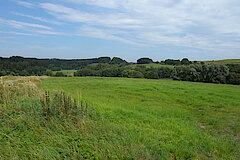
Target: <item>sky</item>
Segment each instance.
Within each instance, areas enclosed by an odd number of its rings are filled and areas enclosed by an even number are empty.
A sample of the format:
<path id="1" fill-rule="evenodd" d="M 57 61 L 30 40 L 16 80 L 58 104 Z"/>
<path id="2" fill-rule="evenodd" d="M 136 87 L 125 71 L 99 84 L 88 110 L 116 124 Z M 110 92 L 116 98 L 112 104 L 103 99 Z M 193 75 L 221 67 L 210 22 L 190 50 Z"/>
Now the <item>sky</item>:
<path id="1" fill-rule="evenodd" d="M 240 59 L 240 0 L 234 0 L 136 0 L 37 0 L 0 0 L 0 56 L 7 57 L 17 55 L 26 57 L 78 59 L 106 56 L 115 57 L 120 57 L 129 61 L 135 61 L 139 58 L 144 57 L 148 57 L 158 61 L 166 59 L 181 59 L 186 57 L 192 60 Z"/>

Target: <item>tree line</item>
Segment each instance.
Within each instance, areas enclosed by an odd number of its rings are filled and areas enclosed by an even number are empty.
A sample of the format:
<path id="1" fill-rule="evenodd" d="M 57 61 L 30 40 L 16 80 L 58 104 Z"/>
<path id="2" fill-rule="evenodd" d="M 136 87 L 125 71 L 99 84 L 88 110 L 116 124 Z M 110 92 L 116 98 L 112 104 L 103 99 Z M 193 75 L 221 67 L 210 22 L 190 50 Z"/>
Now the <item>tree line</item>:
<path id="1" fill-rule="evenodd" d="M 44 59 L 30 58 L 26 58 L 19 56 L 13 56 L 9 58 L 6 58 L 0 57 L 0 76 L 8 75 L 19 76 L 24 76 L 37 75 L 35 76 L 46 75 L 47 70 L 57 71 L 64 70 L 77 70 L 85 67 L 89 65 L 89 64 L 100 63 L 118 64 L 119 63 L 127 63 L 127 61 L 117 57 L 112 58 L 108 57 L 103 57 L 88 59 L 73 59 L 69 60 L 63 59 Z"/>
<path id="2" fill-rule="evenodd" d="M 170 78 L 176 80 L 188 81 L 197 82 L 216 83 L 231 84 L 240 84 L 240 65 L 230 65 L 218 64 L 196 63 L 192 63 L 187 65 L 177 65 L 173 68 L 165 67 L 160 67 L 158 68 L 142 66 L 140 65 L 133 68 L 131 65 L 125 65 L 121 64 L 115 65 L 103 64 L 91 65 L 79 70 L 73 74 L 75 76 L 90 76 L 113 77 L 119 77 L 136 78 L 159 79 L 166 78 Z"/>
<path id="3" fill-rule="evenodd" d="M 61 70 L 77 70 L 74 74 L 74 76 L 90 76 L 113 77 L 143 78 L 153 79 L 170 78 L 176 80 L 199 82 L 213 83 L 217 83 L 240 84 L 240 64 L 210 64 L 201 62 L 201 63 L 194 61 L 195 62 L 189 61 L 186 57 L 181 60 L 168 59 L 164 61 L 159 62 L 155 62 L 149 58 L 141 58 L 137 60 L 137 64 L 148 64 L 155 63 L 165 65 L 170 65 L 175 66 L 171 68 L 167 67 L 161 67 L 157 68 L 152 67 L 148 67 L 141 65 L 137 65 L 133 67 L 132 63 L 130 63 L 125 60 L 118 57 L 103 57 L 88 59 L 74 59 L 70 60 L 58 59 L 48 59 L 26 58 L 18 56 L 13 56 L 9 58 L 0 57 L 0 76 L 10 75 L 17 76 L 26 76 L 35 75 L 39 76 L 44 75 L 61 77 L 66 76 Z M 54 75 L 53 71 L 57 71 Z"/>

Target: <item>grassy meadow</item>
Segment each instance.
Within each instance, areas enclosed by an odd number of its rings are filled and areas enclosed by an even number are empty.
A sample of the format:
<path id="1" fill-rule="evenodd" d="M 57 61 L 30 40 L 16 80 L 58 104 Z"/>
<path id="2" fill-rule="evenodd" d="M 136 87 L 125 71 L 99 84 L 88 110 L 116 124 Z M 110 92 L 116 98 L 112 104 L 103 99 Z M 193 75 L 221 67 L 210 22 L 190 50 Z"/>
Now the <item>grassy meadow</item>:
<path id="1" fill-rule="evenodd" d="M 133 68 L 136 68 L 138 66 L 144 66 L 148 68 L 152 68 L 150 67 L 157 68 L 165 67 L 170 68 L 174 68 L 174 66 L 172 65 L 165 65 L 153 63 L 149 63 L 151 64 L 133 64 L 129 65 Z"/>
<path id="2" fill-rule="evenodd" d="M 240 59 L 228 59 L 224 60 L 220 60 L 208 61 L 203 61 L 201 62 L 210 63 L 214 63 L 227 64 L 240 64 Z"/>
<path id="3" fill-rule="evenodd" d="M 88 128 L 87 138 L 83 140 L 87 142 L 88 146 L 102 158 L 137 159 L 239 159 L 240 155 L 239 151 L 240 145 L 239 137 L 240 129 L 240 101 L 239 97 L 240 93 L 240 87 L 231 85 L 212 84 L 185 82 L 166 80 L 128 79 L 124 78 L 101 78 L 88 77 L 84 78 L 51 78 L 45 79 L 41 85 L 42 90 L 62 90 L 71 95 L 80 97 L 91 104 L 96 110 L 100 117 L 95 121 L 90 121 L 86 127 Z"/>
<path id="4" fill-rule="evenodd" d="M 76 70 L 62 70 L 60 71 L 53 71 L 53 74 L 56 74 L 57 72 L 61 72 L 66 75 L 70 75 L 73 76 L 74 74 L 74 72 L 78 71 Z"/>
<path id="5" fill-rule="evenodd" d="M 55 92 L 63 92 L 92 108 L 91 112 L 84 110 L 86 116 L 80 116 L 78 120 L 73 120 L 73 118 L 52 118 L 49 120 L 42 118 L 41 109 L 41 104 L 38 99 L 43 94 L 20 94 L 9 104 L 1 104 L 0 117 L 1 121 L 0 126 L 0 159 L 161 159 L 165 160 L 184 159 L 240 159 L 240 101 L 239 97 L 240 93 L 240 86 L 217 84 L 198 83 L 167 80 L 135 79 L 123 78 L 77 77 L 64 77 L 62 78 L 52 77 L 46 78 L 36 83 L 40 92 L 48 91 L 51 100 Z M 34 88 L 32 93 L 36 93 Z M 27 93 L 31 92 L 27 89 Z M 51 104 L 55 104 L 54 100 Z"/>

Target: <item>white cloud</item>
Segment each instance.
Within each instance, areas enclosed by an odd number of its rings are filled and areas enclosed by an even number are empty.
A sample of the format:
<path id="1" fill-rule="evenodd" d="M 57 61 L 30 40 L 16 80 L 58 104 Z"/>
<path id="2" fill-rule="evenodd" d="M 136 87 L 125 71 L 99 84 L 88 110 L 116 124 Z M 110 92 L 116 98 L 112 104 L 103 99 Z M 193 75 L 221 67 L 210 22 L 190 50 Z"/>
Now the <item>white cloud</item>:
<path id="1" fill-rule="evenodd" d="M 38 24 L 28 23 L 19 21 L 11 20 L 4 19 L 0 18 L 0 25 L 6 25 L 16 28 L 21 28 L 19 29 L 24 28 L 30 28 L 28 27 L 33 28 L 38 28 L 50 30 L 51 28 L 47 26 Z"/>
<path id="2" fill-rule="evenodd" d="M 58 32 L 44 30 L 31 30 L 31 32 L 42 35 L 68 35 L 60 32 Z"/>
<path id="3" fill-rule="evenodd" d="M 31 3 L 24 1 L 16 0 L 12 0 L 14 1 L 18 4 L 28 8 L 34 8 L 35 5 L 32 3 Z"/>
<path id="4" fill-rule="evenodd" d="M 240 0 L 170 0 L 166 1 L 158 0 L 142 0 L 138 1 L 134 0 L 62 0 L 60 1 L 69 4 L 65 6 L 58 3 L 40 3 L 36 6 L 45 10 L 45 11 L 59 20 L 73 24 L 73 29 L 79 28 L 82 32 L 76 34 L 85 36 L 94 37 L 111 40 L 115 40 L 136 45 L 154 45 L 165 44 L 175 46 L 181 46 L 216 51 L 216 53 L 219 49 L 228 51 L 238 49 L 240 45 L 240 12 L 239 8 L 240 4 Z M 88 5 L 87 10 L 82 5 Z M 27 4 L 30 6 L 35 6 L 32 4 Z M 29 18 L 35 18 L 31 17 L 28 15 Z M 17 26 L 19 24 L 13 24 Z"/>
<path id="5" fill-rule="evenodd" d="M 102 10 L 108 10 L 107 14 L 100 14 L 89 13 L 91 16 L 86 16 L 87 20 L 83 23 L 87 23 L 90 25 L 113 28 L 123 30 L 136 39 L 141 39 L 147 44 L 167 44 L 179 46 L 216 50 L 219 49 L 234 49 L 239 48 L 240 44 L 239 45 L 240 30 L 240 11 L 238 7 L 240 5 L 240 1 L 234 0 L 200 0 L 202 1 L 194 0 L 171 0 L 167 1 L 153 0 L 143 0 L 139 1 L 131 0 L 91 0 L 87 1 L 81 0 L 71 0 L 67 1 L 82 5 L 83 4 L 101 7 L 106 7 Z M 85 14 L 72 14 L 73 9 L 71 12 L 65 12 L 64 15 L 70 15 L 75 19 L 68 19 L 66 16 L 64 20 L 74 21 L 78 17 Z M 73 12 L 78 13 L 77 8 Z"/>
<path id="6" fill-rule="evenodd" d="M 0 31 L 0 33 L 8 34 L 21 35 L 28 36 L 32 36 L 35 34 L 27 33 L 17 32 L 9 31 L 11 32 L 7 31 Z"/>
<path id="7" fill-rule="evenodd" d="M 139 46 L 143 46 L 143 44 L 130 40 L 127 40 L 127 39 L 116 36 L 116 34 L 121 34 L 118 31 L 102 29 L 94 28 L 95 27 L 84 26 L 86 27 L 82 27 L 78 30 L 80 31 L 75 35 L 82 36 L 92 37 L 96 38 L 110 40 L 115 40 L 130 44 L 131 44 Z"/>
<path id="8" fill-rule="evenodd" d="M 29 15 L 17 12 L 11 12 L 14 14 L 18 16 L 21 16 L 33 19 L 43 22 L 52 24 L 61 25 L 62 25 L 62 23 L 57 21 L 47 19 L 40 17 Z"/>

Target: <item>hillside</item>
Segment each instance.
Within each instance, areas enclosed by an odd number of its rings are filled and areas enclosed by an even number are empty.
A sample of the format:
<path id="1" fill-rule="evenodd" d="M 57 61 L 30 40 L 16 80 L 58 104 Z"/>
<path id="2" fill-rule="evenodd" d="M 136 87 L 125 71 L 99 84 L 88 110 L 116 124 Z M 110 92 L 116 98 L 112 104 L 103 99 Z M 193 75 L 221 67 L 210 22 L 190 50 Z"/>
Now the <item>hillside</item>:
<path id="1" fill-rule="evenodd" d="M 240 59 L 224 59 L 226 60 L 221 60 L 207 61 L 201 61 L 199 62 L 211 63 L 215 63 L 228 64 L 240 64 Z"/>

